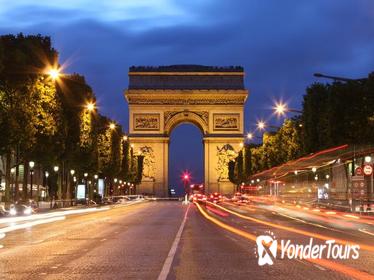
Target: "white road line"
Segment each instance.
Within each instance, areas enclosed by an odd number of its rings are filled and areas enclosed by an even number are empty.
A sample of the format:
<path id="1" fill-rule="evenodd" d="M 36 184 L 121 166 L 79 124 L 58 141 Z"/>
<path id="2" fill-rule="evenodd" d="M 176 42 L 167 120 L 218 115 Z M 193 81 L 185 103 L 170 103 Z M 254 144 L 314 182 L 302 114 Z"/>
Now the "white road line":
<path id="1" fill-rule="evenodd" d="M 359 231 L 365 233 L 369 235 L 374 236 L 374 233 L 372 233 L 368 231 L 365 229 L 359 229 Z"/>
<path id="2" fill-rule="evenodd" d="M 326 269 L 320 266 L 315 264 L 314 266 L 323 271 L 326 271 Z"/>
<path id="3" fill-rule="evenodd" d="M 189 204 L 188 207 L 186 211 L 182 222 L 177 233 L 167 257 L 163 265 L 163 267 L 158 277 L 158 280 L 166 280 L 171 268 L 172 263 L 175 256 L 178 245 L 180 241 L 183 230 L 187 219 L 187 216 L 190 206 Z"/>

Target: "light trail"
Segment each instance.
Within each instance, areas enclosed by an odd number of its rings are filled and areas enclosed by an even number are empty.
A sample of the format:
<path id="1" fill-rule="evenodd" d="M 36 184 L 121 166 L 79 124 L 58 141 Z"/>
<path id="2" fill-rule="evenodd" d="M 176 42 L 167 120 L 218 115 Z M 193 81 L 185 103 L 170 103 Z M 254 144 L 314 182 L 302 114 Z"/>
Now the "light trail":
<path id="1" fill-rule="evenodd" d="M 20 217 L 16 217 L 4 218 L 0 219 L 0 224 L 12 223 L 19 222 L 29 221 L 55 217 L 77 214 L 89 213 L 94 212 L 107 210 L 111 209 L 108 207 L 103 207 L 99 208 L 95 208 L 81 209 L 66 210 L 43 214 L 36 214 L 28 216 Z"/>
<path id="2" fill-rule="evenodd" d="M 56 217 L 45 219 L 25 223 L 17 225 L 13 225 L 6 227 L 0 229 L 0 234 L 3 233 L 5 234 L 6 233 L 17 230 L 31 227 L 42 224 L 50 223 L 58 221 L 65 220 L 65 216 L 60 216 L 62 217 Z"/>
<path id="3" fill-rule="evenodd" d="M 336 238 L 315 233 L 308 232 L 303 230 L 297 229 L 268 222 L 251 217 L 243 215 L 219 205 L 215 205 L 215 207 L 232 214 L 243 219 L 249 220 L 258 223 L 272 227 L 303 235 L 327 241 L 332 239 L 336 241 L 338 243 L 344 245 L 359 245 L 361 249 L 367 250 L 373 252 L 374 252 L 374 246 L 372 246 L 364 244 L 360 244 L 351 242 L 337 238 Z M 208 202 L 206 202 L 210 204 L 212 203 Z"/>
<path id="4" fill-rule="evenodd" d="M 307 261 L 338 272 L 347 275 L 356 279 L 363 280 L 372 279 L 372 275 L 344 265 L 338 263 L 323 259 L 304 259 Z M 250 240 L 256 242 L 257 236 L 251 234 L 244 231 L 228 225 L 208 215 L 202 208 L 198 203 L 195 203 L 200 213 L 207 219 L 218 226 L 226 230 L 236 234 L 240 236 Z M 281 250 L 281 247 L 278 243 L 277 248 L 279 250 Z"/>

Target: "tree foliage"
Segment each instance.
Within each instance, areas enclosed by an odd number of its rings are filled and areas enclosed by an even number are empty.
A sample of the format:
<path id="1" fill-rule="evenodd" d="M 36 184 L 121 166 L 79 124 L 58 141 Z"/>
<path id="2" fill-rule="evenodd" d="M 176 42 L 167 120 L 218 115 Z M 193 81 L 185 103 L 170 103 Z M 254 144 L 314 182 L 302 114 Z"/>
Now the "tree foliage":
<path id="1" fill-rule="evenodd" d="M 58 55 L 56 50 L 52 47 L 50 38 L 39 35 L 26 36 L 20 34 L 16 36 L 12 35 L 0 36 L 0 130 L 2 134 L 0 138 L 0 156 L 6 157 L 6 193 L 9 194 L 10 166 L 16 166 L 16 177 L 18 181 L 18 168 L 21 163 L 25 168 L 23 184 L 27 186 L 28 172 L 28 161 L 33 160 L 42 171 L 48 171 L 52 175 L 48 179 L 52 194 L 56 192 L 58 175 L 52 172 L 53 166 L 60 166 L 60 176 L 64 185 L 68 184 L 67 179 L 69 170 L 74 169 L 78 178 L 82 178 L 83 173 L 95 174 L 100 173 L 102 177 L 109 177 L 128 178 L 133 183 L 141 181 L 142 167 L 142 157 L 129 156 L 129 150 L 128 141 L 123 141 L 123 134 L 122 129 L 118 124 L 114 130 L 108 127 L 113 121 L 86 106 L 89 102 L 94 104 L 96 99 L 91 88 L 86 82 L 84 77 L 78 74 L 69 75 L 65 74 L 54 80 L 46 74 L 46 68 L 51 67 L 57 67 Z M 28 190 L 24 187 L 24 197 Z M 16 183 L 16 194 L 19 189 Z"/>
<path id="2" fill-rule="evenodd" d="M 374 139 L 374 75 L 372 72 L 367 79 L 360 82 L 356 81 L 344 82 L 335 82 L 331 84 L 326 84 L 316 83 L 307 88 L 303 103 L 302 121 L 304 126 L 304 133 L 303 140 L 305 153 L 313 152 L 330 147 L 345 144 L 362 144 L 373 143 Z"/>

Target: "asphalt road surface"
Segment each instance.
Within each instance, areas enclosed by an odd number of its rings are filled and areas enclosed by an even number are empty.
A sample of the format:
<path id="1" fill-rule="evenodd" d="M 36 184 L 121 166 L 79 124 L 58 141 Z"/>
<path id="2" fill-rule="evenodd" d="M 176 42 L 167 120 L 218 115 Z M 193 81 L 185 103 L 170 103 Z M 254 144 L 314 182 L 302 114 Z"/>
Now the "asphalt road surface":
<path id="1" fill-rule="evenodd" d="M 222 204 L 225 209 L 209 206 L 199 208 L 193 204 L 183 205 L 179 202 L 144 202 L 133 205 L 60 216 L 45 217 L 29 221 L 19 220 L 4 223 L 0 218 L 0 231 L 4 236 L 0 241 L 0 279 L 176 279 L 359 279 L 374 279 L 374 236 L 370 235 L 373 225 L 366 225 L 366 232 L 350 229 L 340 229 L 338 224 L 325 222 L 331 226 L 304 218 L 292 219 L 293 213 L 280 215 L 272 209 L 244 205 Z M 298 259 L 296 260 L 274 259 L 274 265 L 259 266 L 255 241 L 245 236 L 257 236 L 272 231 L 276 238 L 290 239 L 301 244 L 307 244 L 310 238 L 307 233 L 347 240 L 363 245 L 359 258 L 333 262 L 334 267 L 330 266 L 331 262 L 316 263 Z M 225 211 L 226 209 L 257 220 L 248 220 Z M 201 212 L 202 211 L 214 220 L 207 219 Z M 291 231 L 299 228 L 303 233 Z M 285 227 L 277 228 L 274 224 Z M 235 232 L 231 229 L 236 229 L 241 232 Z M 38 224 L 39 220 L 46 222 Z"/>

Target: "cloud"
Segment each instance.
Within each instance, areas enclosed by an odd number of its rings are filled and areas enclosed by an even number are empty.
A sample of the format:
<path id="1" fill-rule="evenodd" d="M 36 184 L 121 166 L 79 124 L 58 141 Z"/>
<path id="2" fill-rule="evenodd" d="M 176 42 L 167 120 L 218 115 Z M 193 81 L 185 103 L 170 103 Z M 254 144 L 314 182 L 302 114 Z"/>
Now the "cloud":
<path id="1" fill-rule="evenodd" d="M 0 14 L 0 32 L 5 33 L 39 33 L 51 35 L 55 46 L 60 52 L 62 62 L 69 61 L 68 71 L 84 74 L 96 93 L 102 112 L 114 118 L 127 127 L 127 107 L 122 94 L 127 85 L 127 69 L 132 65 L 200 64 L 213 65 L 244 65 L 246 72 L 246 84 L 251 93 L 246 106 L 246 129 L 251 130 L 257 118 L 269 118 L 272 99 L 281 97 L 291 102 L 290 107 L 300 108 L 302 97 L 306 87 L 316 79 L 311 74 L 318 72 L 351 77 L 362 77 L 374 68 L 374 2 L 368 0 L 304 1 L 262 1 L 258 0 L 246 1 L 221 0 L 209 1 L 106 1 L 99 5 L 81 1 L 39 1 L 37 5 L 29 5 L 29 1 L 13 1 L 6 5 L 0 0 L 0 6 L 5 7 Z"/>

